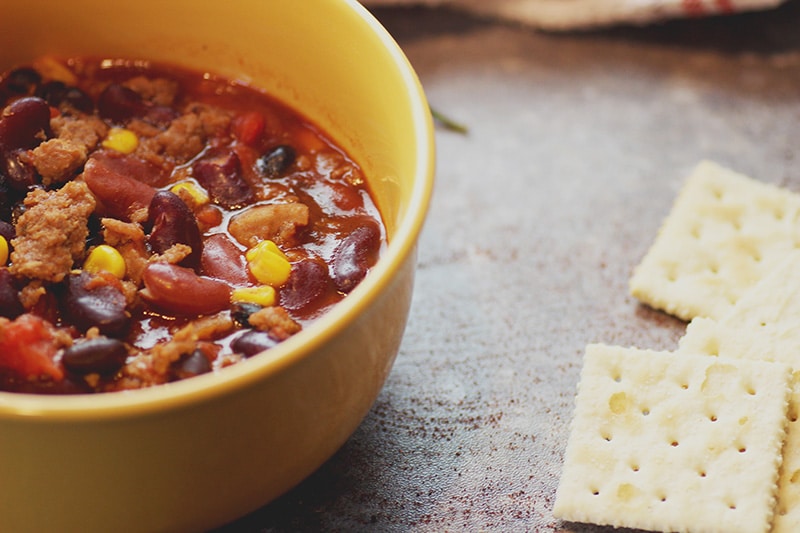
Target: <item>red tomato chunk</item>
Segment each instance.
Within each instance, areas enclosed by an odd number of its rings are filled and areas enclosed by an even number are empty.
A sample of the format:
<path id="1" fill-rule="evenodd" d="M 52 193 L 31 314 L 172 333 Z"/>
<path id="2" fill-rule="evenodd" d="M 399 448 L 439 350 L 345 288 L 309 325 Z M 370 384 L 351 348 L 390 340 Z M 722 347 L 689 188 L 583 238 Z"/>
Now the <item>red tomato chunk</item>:
<path id="1" fill-rule="evenodd" d="M 215 371 L 266 350 L 302 330 L 353 290 L 373 267 L 386 243 L 385 231 L 360 167 L 313 123 L 255 88 L 208 74 L 140 61 L 45 57 L 3 73 L 0 83 L 0 390 L 33 393 L 95 393 L 147 387 Z"/>

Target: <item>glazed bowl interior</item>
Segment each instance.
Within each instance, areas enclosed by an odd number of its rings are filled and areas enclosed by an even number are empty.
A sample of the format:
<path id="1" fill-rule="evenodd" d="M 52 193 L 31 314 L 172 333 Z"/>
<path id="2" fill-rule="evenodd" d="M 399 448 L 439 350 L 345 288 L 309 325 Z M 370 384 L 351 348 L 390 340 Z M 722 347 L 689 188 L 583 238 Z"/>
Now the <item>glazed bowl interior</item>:
<path id="1" fill-rule="evenodd" d="M 431 195 L 434 162 L 431 118 L 422 89 L 404 55 L 383 28 L 354 0 L 308 0 L 302 3 L 248 0 L 217 2 L 139 0 L 133 3 L 74 0 L 70 2 L 12 2 L 4 6 L 0 26 L 0 71 L 44 55 L 146 59 L 207 71 L 257 86 L 300 112 L 325 131 L 361 165 L 386 225 L 389 246 L 369 276 L 342 302 L 309 328 L 273 349 L 217 373 L 140 391 L 60 397 L 0 393 L 0 517 L 12 530 L 88 530 L 81 498 L 104 498 L 107 511 L 95 510 L 92 518 L 104 528 L 115 515 L 124 525 L 113 530 L 198 530 L 221 524 L 269 501 L 300 481 L 338 448 L 366 414 L 391 368 L 405 324 L 412 290 L 416 243 Z M 215 487 L 233 494 L 202 495 Z M 127 513 L 131 500 L 141 511 Z M 192 495 L 178 493 L 183 484 Z"/>

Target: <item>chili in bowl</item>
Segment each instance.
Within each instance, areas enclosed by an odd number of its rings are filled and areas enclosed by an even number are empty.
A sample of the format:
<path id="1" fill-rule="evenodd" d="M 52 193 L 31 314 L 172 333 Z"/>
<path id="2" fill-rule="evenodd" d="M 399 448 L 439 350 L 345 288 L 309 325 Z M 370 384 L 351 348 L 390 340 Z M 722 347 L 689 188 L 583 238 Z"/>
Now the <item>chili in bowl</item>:
<path id="1" fill-rule="evenodd" d="M 0 134 L 4 180 L 0 235 L 9 247 L 0 276 L 3 342 L 0 360 L 0 524 L 8 531 L 206 531 L 259 508 L 303 480 L 341 447 L 371 408 L 397 357 L 411 303 L 418 239 L 432 192 L 434 157 L 431 115 L 417 77 L 399 47 L 373 17 L 355 0 L 308 0 L 302 3 L 247 0 L 211 2 L 141 0 L 121 3 L 75 0 L 68 2 L 8 2 L 0 19 L 0 72 L 4 72 Z M 178 123 L 188 134 L 185 141 L 171 142 L 168 131 Z M 277 209 L 283 211 L 276 231 L 269 222 Z M 288 279 L 269 276 L 289 265 Z M 54 247 L 39 245 L 51 238 L 62 242 Z M 274 266 L 261 271 L 259 257 Z"/>

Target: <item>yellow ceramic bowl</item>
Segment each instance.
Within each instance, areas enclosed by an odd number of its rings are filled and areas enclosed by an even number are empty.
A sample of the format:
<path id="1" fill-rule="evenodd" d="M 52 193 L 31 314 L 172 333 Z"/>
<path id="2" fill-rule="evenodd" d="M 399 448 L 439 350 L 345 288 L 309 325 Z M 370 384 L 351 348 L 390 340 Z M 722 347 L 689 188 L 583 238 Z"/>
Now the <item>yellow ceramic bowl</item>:
<path id="1" fill-rule="evenodd" d="M 388 250 L 365 281 L 323 319 L 280 346 L 220 372 L 146 390 L 93 396 L 53 397 L 0 393 L 0 532 L 69 531 L 185 531 L 209 529 L 252 511 L 298 483 L 335 452 L 364 418 L 389 372 L 404 330 L 412 290 L 416 245 L 431 193 L 434 164 L 432 126 L 424 94 L 407 60 L 385 30 L 355 0 L 230 0 L 211 2 L 192 0 L 136 0 L 130 1 L 72 0 L 68 2 L 5 2 L 0 17 L 0 70 L 44 54 L 147 58 L 211 71 L 259 85 L 302 112 L 327 131 L 363 166 L 384 217 L 390 240 Z"/>

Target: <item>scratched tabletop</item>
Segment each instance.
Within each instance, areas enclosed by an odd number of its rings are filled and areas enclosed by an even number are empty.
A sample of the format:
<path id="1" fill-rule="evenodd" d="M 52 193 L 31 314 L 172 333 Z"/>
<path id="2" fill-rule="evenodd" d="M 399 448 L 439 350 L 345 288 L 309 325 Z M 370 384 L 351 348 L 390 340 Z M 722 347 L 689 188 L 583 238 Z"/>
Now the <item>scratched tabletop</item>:
<path id="1" fill-rule="evenodd" d="M 387 8 L 374 11 L 406 53 L 418 73 L 433 108 L 469 128 L 466 134 L 437 127 L 437 179 L 430 211 L 421 239 L 414 297 L 406 333 L 393 370 L 369 415 L 340 451 L 298 487 L 267 506 L 218 530 L 222 533 L 303 531 L 548 531 L 605 532 L 613 529 L 557 521 L 552 513 L 585 345 L 597 342 L 657 349 L 674 349 L 686 324 L 640 304 L 627 293 L 628 277 L 649 246 L 689 170 L 702 159 L 711 159 L 751 177 L 800 192 L 800 0 L 791 0 L 775 11 L 579 33 L 547 34 L 512 24 L 487 21 L 443 8 Z"/>

